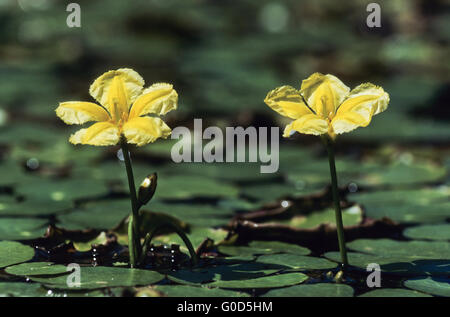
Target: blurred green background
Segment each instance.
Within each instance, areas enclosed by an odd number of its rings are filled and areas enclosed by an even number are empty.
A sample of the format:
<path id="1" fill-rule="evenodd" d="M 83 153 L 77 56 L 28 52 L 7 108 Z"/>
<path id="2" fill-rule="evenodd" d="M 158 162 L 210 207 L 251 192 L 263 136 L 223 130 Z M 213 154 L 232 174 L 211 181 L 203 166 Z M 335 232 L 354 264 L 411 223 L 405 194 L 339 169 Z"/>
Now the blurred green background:
<path id="1" fill-rule="evenodd" d="M 46 192 L 54 202 L 66 201 L 70 205 L 84 197 L 126 191 L 125 173 L 114 152 L 118 149 L 70 145 L 67 138 L 77 127 L 66 126 L 56 116 L 54 110 L 60 101 L 77 100 L 93 101 L 87 91 L 93 80 L 105 71 L 122 67 L 132 67 L 144 77 L 147 85 L 156 82 L 172 82 L 180 96 L 179 109 L 168 114 L 164 120 L 173 128 L 179 125 L 192 127 L 194 118 L 203 118 L 203 125 L 232 126 L 284 126 L 287 122 L 263 103 L 264 96 L 273 88 L 286 84 L 299 87 L 302 79 L 317 71 L 336 75 L 351 87 L 369 81 L 382 86 L 392 97 L 387 112 L 373 118 L 372 125 L 338 137 L 338 170 L 342 187 L 352 184 L 351 192 L 368 187 L 410 189 L 424 188 L 430 185 L 444 185 L 444 193 L 448 193 L 449 139 L 449 64 L 450 13 L 444 1 L 407 0 L 381 1 L 381 28 L 369 28 L 366 24 L 368 1 L 200 1 L 170 0 L 100 1 L 81 1 L 81 28 L 69 28 L 66 24 L 68 2 L 51 0 L 0 0 L 0 148 L 3 191 L 15 197 L 3 197 L 6 202 L 0 214 L 17 216 L 15 201 L 29 201 L 28 193 L 43 192 L 35 196 L 45 202 Z M 192 199 L 194 204 L 206 198 L 221 198 L 207 202 L 215 206 L 226 206 L 225 216 L 220 212 L 220 220 L 204 220 L 204 214 L 198 215 L 201 225 L 222 225 L 228 222 L 233 212 L 250 209 L 282 197 L 313 192 L 324 188 L 329 182 L 328 166 L 323 148 L 317 137 L 297 135 L 289 139 L 283 139 L 280 151 L 280 170 L 274 174 L 259 174 L 259 164 L 174 164 L 170 158 L 171 140 L 161 140 L 134 152 L 136 183 L 155 170 L 161 175 L 156 201 Z M 54 215 L 59 208 L 44 206 L 21 214 L 27 215 Z M 399 215 L 397 210 L 369 216 L 387 215 L 396 220 L 427 216 Z M 121 212 L 109 225 L 128 213 L 121 207 Z M 179 215 L 188 220 L 189 214 L 180 207 Z M 206 215 L 214 215 L 218 208 L 205 210 Z M 50 222 L 60 223 L 60 218 L 49 217 Z"/>

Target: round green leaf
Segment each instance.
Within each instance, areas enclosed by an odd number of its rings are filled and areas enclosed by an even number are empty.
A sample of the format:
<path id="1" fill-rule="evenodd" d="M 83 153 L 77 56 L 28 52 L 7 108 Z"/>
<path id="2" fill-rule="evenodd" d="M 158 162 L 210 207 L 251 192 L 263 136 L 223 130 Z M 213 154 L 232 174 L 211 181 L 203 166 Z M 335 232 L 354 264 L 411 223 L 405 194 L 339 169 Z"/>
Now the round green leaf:
<path id="1" fill-rule="evenodd" d="M 249 297 L 249 295 L 245 293 L 227 290 L 217 288 L 199 287 L 180 285 L 159 285 L 154 288 L 158 291 L 169 297 Z"/>
<path id="2" fill-rule="evenodd" d="M 274 254 L 270 255 L 265 255 L 261 256 L 257 259 L 257 263 L 261 263 L 277 265 L 281 265 L 294 270 L 310 270 L 331 269 L 336 267 L 336 263 L 330 261 L 326 259 L 316 257 L 299 255 L 289 254 Z"/>
<path id="3" fill-rule="evenodd" d="M 30 262 L 28 263 L 24 263 L 8 267 L 4 270 L 9 274 L 23 276 L 51 275 L 63 274 L 68 272 L 66 266 L 58 264 L 54 264 L 50 262 Z"/>
<path id="4" fill-rule="evenodd" d="M 67 282 L 67 280 L 71 275 L 66 275 L 54 277 L 37 277 L 31 276 L 30 278 L 34 281 L 45 285 L 49 288 L 66 289 L 70 289 L 74 290 L 81 289 L 96 289 L 108 287 L 127 286 L 134 286 L 154 284 L 162 280 L 164 276 L 158 272 L 146 270 L 111 267 L 81 267 L 80 272 L 80 287 L 70 287 Z"/>
<path id="5" fill-rule="evenodd" d="M 91 179 L 77 179 L 73 178 L 65 180 L 43 179 L 36 179 L 32 181 L 21 183 L 17 186 L 17 192 L 22 195 L 28 198 L 43 199 L 56 201 L 71 200 L 77 200 L 77 199 L 94 197 L 107 194 L 109 190 L 104 182 Z"/>
<path id="6" fill-rule="evenodd" d="M 437 224 L 435 225 L 425 225 L 408 228 L 403 232 L 404 236 L 413 239 L 436 240 L 450 240 L 450 224 Z"/>
<path id="7" fill-rule="evenodd" d="M 308 279 L 308 276 L 302 273 L 289 273 L 285 274 L 279 274 L 273 275 L 250 279 L 236 280 L 219 280 L 207 285 L 214 286 L 223 288 L 240 289 L 246 289 L 267 288 L 280 287 L 293 285 L 298 284 Z"/>
<path id="8" fill-rule="evenodd" d="M 47 295 L 47 290 L 41 287 L 41 284 L 34 283 L 10 282 L 0 282 L 0 297 L 41 297 Z"/>
<path id="9" fill-rule="evenodd" d="M 347 285 L 343 284 L 321 283 L 315 284 L 304 284 L 298 285 L 272 290 L 263 295 L 263 297 L 353 297 L 353 288 Z"/>
<path id="10" fill-rule="evenodd" d="M 349 195 L 349 200 L 354 201 L 362 205 L 365 209 L 366 215 L 372 218 L 379 219 L 386 217 L 398 222 L 405 223 L 433 223 L 445 221 L 448 217 L 448 211 L 450 207 L 450 203 L 447 199 L 450 193 L 450 188 L 444 187 L 437 189 L 403 190 L 395 190 L 368 192 L 353 194 Z"/>
<path id="11" fill-rule="evenodd" d="M 196 176 L 185 175 L 181 176 L 171 176 L 158 179 L 158 187 L 154 198 L 161 199 L 181 199 L 203 197 L 236 197 L 238 194 L 238 189 L 231 185 L 230 185 L 223 181 L 217 181 L 210 178 Z"/>
<path id="12" fill-rule="evenodd" d="M 450 278 L 440 277 L 429 277 L 425 278 L 421 278 L 411 279 L 404 281 L 404 286 L 411 289 L 427 293 L 434 295 L 441 296 L 450 297 Z"/>
<path id="13" fill-rule="evenodd" d="M 12 241 L 0 241 L 0 268 L 19 263 L 24 262 L 31 260 L 34 256 L 34 250 L 32 247 L 24 245 L 18 242 Z"/>
<path id="14" fill-rule="evenodd" d="M 450 245 L 446 242 L 436 241 L 398 241 L 387 239 L 358 239 L 347 244 L 348 248 L 365 253 L 348 252 L 349 264 L 366 270 L 368 264 L 373 263 L 380 264 L 382 272 L 386 272 L 403 275 L 423 275 L 448 274 L 448 268 L 450 264 L 448 257 Z M 334 261 L 340 262 L 340 256 L 339 252 L 327 252 L 324 256 Z"/>
<path id="15" fill-rule="evenodd" d="M 37 238 L 41 237 L 45 234 L 48 224 L 48 220 L 44 219 L 32 218 L 11 218 L 1 218 L 0 223 L 0 240 L 28 240 Z"/>
<path id="16" fill-rule="evenodd" d="M 66 214 L 58 216 L 58 226 L 66 229 L 75 230 L 80 230 L 92 228 L 93 229 L 110 229 L 116 227 L 126 216 L 130 214 L 131 204 L 129 200 L 125 199 L 114 199 L 110 200 L 106 200 L 91 202 L 87 204 L 83 207 Z"/>
<path id="17" fill-rule="evenodd" d="M 431 297 L 431 296 L 420 292 L 403 289 L 397 288 L 382 288 L 380 289 L 376 289 L 365 293 L 359 296 L 360 297 Z"/>
<path id="18" fill-rule="evenodd" d="M 55 214 L 69 209 L 73 207 L 72 201 L 56 201 L 48 199 L 32 198 L 19 202 L 12 200 L 7 202 L 1 201 L 0 204 L 0 216 L 39 216 Z"/>
<path id="19" fill-rule="evenodd" d="M 253 241 L 247 246 L 238 246 L 220 245 L 218 248 L 219 251 L 225 254 L 232 256 L 244 256 L 253 255 L 272 254 L 284 252 L 301 255 L 306 255 L 310 253 L 309 249 L 293 244 L 286 243 L 274 241 Z"/>

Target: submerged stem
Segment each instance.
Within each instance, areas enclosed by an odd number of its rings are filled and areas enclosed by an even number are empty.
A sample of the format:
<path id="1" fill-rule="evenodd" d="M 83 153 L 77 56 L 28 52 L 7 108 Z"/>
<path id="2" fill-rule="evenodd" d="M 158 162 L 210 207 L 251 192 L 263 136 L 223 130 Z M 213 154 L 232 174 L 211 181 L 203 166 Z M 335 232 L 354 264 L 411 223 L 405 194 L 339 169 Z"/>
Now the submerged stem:
<path id="1" fill-rule="evenodd" d="M 191 259 L 193 265 L 197 265 L 198 261 L 198 258 L 193 246 L 188 237 L 180 227 L 173 223 L 166 223 L 156 228 L 147 234 L 145 238 L 142 250 L 143 250 L 140 259 L 141 264 L 144 260 L 150 243 L 159 230 L 166 228 L 171 229 L 176 232 L 181 239 L 182 239 L 189 251 Z"/>
<path id="2" fill-rule="evenodd" d="M 326 145 L 328 153 L 330 172 L 331 177 L 332 193 L 334 203 L 336 219 L 336 223 L 338 238 L 339 247 L 341 256 L 342 263 L 345 268 L 348 264 L 347 252 L 346 250 L 344 232 L 340 202 L 338 187 L 336 168 L 335 164 L 334 143 L 329 137 L 324 137 L 324 141 Z"/>
<path id="3" fill-rule="evenodd" d="M 128 234 L 130 258 L 130 263 L 131 267 L 136 267 L 140 254 L 141 248 L 140 244 L 139 227 L 139 213 L 138 215 L 139 206 L 136 193 L 136 189 L 134 179 L 133 172 L 131 164 L 129 151 L 126 142 L 122 140 L 121 143 L 121 148 L 122 150 L 126 168 L 129 186 L 132 209 L 132 212 L 129 219 L 130 222 L 129 227 Z"/>

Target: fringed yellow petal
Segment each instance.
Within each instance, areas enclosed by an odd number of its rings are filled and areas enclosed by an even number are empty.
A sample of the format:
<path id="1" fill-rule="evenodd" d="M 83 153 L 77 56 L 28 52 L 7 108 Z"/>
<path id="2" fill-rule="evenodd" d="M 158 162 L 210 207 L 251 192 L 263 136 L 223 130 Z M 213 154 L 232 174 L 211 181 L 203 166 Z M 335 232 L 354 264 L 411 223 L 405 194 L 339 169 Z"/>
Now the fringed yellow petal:
<path id="1" fill-rule="evenodd" d="M 82 144 L 100 146 L 104 146 L 113 145 L 117 144 L 120 138 L 119 130 L 117 126 L 111 123 L 107 122 L 100 122 L 94 124 L 88 128 L 79 130 L 70 137 L 69 141 L 74 144 Z"/>
<path id="2" fill-rule="evenodd" d="M 312 112 L 306 105 L 303 100 L 301 96 L 299 91 L 294 88 L 290 86 L 281 86 L 269 92 L 266 97 L 264 101 L 268 106 L 280 114 L 284 116 L 288 117 L 292 119 L 297 119 L 305 115 L 311 114 Z"/>
<path id="3" fill-rule="evenodd" d="M 365 127 L 371 122 L 372 116 L 386 110 L 389 102 L 389 96 L 382 88 L 369 83 L 365 83 L 360 85 L 354 89 L 352 91 L 348 97 L 341 105 L 331 123 L 333 129 L 336 134 L 340 134 L 348 132 L 360 127 Z"/>
<path id="4" fill-rule="evenodd" d="M 126 138 L 128 143 L 136 144 L 138 146 L 142 146 L 149 143 L 153 142 L 159 138 L 167 138 L 171 133 L 171 129 L 160 118 L 152 117 L 137 117 L 129 120 L 123 127 L 123 133 Z"/>
<path id="5" fill-rule="evenodd" d="M 349 95 L 338 109 L 337 114 L 352 111 L 357 108 L 362 107 L 369 107 L 373 109 L 373 116 L 387 109 L 388 105 L 390 99 L 388 94 L 384 91 L 382 87 L 377 86 L 370 83 L 365 83 L 358 86 L 351 91 Z"/>
<path id="6" fill-rule="evenodd" d="M 108 110 L 114 118 L 120 118 L 123 112 L 128 112 L 129 107 L 137 98 L 143 90 L 144 82 L 143 78 L 136 72 L 131 69 L 124 68 L 116 70 L 108 71 L 96 79 L 90 88 L 90 95 L 94 98 Z"/>
<path id="7" fill-rule="evenodd" d="M 130 118 L 142 116 L 152 113 L 152 114 L 163 115 L 172 110 L 177 108 L 178 95 L 171 84 L 161 83 L 156 83 L 151 86 L 143 91 L 142 95 L 138 98 L 132 106 L 130 110 Z"/>
<path id="8" fill-rule="evenodd" d="M 82 124 L 91 121 L 108 121 L 110 118 L 106 110 L 100 106 L 94 103 L 88 102 L 74 102 L 66 102 L 60 103 L 57 109 L 55 110 L 58 117 L 62 119 L 66 124 Z"/>
<path id="9" fill-rule="evenodd" d="M 316 113 L 318 115 L 324 118 L 327 118 L 335 114 L 337 108 L 342 102 L 348 94 L 351 89 L 344 84 L 336 77 L 330 74 L 324 75 L 320 73 L 314 73 L 308 78 L 302 81 L 302 83 L 300 91 L 308 104 Z"/>
<path id="10" fill-rule="evenodd" d="M 292 131 L 296 131 L 304 134 L 319 135 L 324 134 L 328 132 L 328 122 L 319 116 L 312 114 L 302 116 L 302 117 L 294 121 L 285 128 L 284 132 L 283 137 L 289 137 Z"/>

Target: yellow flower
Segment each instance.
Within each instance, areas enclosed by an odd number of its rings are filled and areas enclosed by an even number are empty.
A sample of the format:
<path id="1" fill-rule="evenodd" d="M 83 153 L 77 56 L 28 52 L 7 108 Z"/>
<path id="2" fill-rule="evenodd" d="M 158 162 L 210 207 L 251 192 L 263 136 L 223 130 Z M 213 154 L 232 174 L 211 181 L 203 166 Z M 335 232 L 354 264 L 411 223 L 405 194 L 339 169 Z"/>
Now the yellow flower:
<path id="1" fill-rule="evenodd" d="M 166 138 L 170 135 L 171 130 L 164 121 L 157 117 L 177 108 L 178 95 L 171 84 L 161 83 L 154 84 L 148 88 L 144 89 L 144 80 L 138 73 L 131 69 L 125 68 L 106 72 L 94 81 L 90 88 L 90 95 L 99 103 L 73 101 L 60 103 L 55 113 L 67 124 L 83 124 L 90 121 L 98 122 L 85 129 L 81 129 L 72 135 L 69 140 L 72 144 L 86 144 L 100 146 L 114 145 L 118 143 L 122 135 L 126 138 L 127 142 L 141 146 L 154 141 L 159 138 Z"/>
<path id="2" fill-rule="evenodd" d="M 335 76 L 328 74 L 315 73 L 302 82 L 300 91 L 290 86 L 283 86 L 270 91 L 264 101 L 271 108 L 284 116 L 295 120 L 285 127 L 283 137 L 289 137 L 292 131 L 307 134 L 318 135 L 327 134 L 333 138 L 338 134 L 349 132 L 359 127 L 365 127 L 370 123 L 373 116 L 385 110 L 389 102 L 389 96 L 382 88 L 369 83 L 362 84 L 351 90 Z"/>

